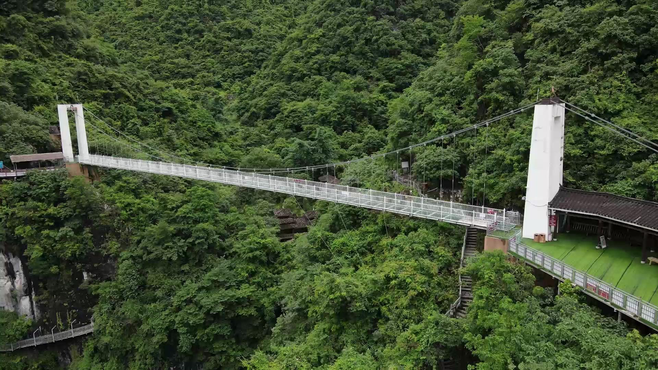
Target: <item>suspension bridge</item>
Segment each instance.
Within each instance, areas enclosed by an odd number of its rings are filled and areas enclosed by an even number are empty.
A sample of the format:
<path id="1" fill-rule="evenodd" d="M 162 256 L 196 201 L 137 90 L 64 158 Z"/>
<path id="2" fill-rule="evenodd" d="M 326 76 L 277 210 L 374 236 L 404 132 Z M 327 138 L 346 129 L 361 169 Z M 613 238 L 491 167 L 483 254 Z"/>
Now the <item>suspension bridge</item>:
<path id="1" fill-rule="evenodd" d="M 58 106 L 63 158 L 66 162 L 98 167 L 193 179 L 297 196 L 466 226 L 468 235 L 474 229 L 508 232 L 517 229 L 510 241 L 510 251 L 536 265 L 535 254 L 519 253 L 522 237 L 531 239 L 533 235 L 544 235 L 550 242 L 552 233 L 557 233 L 557 226 L 551 219 L 556 212 L 548 206 L 563 185 L 564 132 L 565 112 L 569 111 L 620 136 L 630 140 L 651 152 L 658 153 L 658 145 L 639 135 L 563 100 L 552 98 L 525 105 L 496 117 L 426 141 L 390 151 L 347 161 L 288 168 L 241 168 L 203 164 L 191 164 L 187 159 L 172 155 L 138 140 L 106 123 L 92 112 L 88 111 L 104 128 L 85 122 L 83 105 L 79 104 Z M 390 192 L 332 183 L 328 176 L 331 168 L 335 178 L 339 167 L 345 168 L 358 162 L 371 161 L 374 166 L 377 159 L 387 159 L 394 155 L 397 161 L 408 153 L 406 167 L 411 175 L 413 152 L 429 145 L 455 149 L 459 136 L 473 131 L 476 137 L 478 129 L 485 129 L 483 161 L 484 165 L 482 200 L 476 199 L 475 186 L 471 185 L 471 205 L 455 197 L 456 167 L 455 156 L 440 158 L 439 199 L 434 199 L 422 193 L 415 195 Z M 486 129 L 490 125 L 530 109 L 534 109 L 533 126 L 525 204 L 525 218 L 523 224 L 519 213 L 485 206 L 486 200 L 488 137 Z M 658 326 L 658 308 L 628 293 L 610 290 L 606 295 L 598 294 L 607 303 L 619 310 Z M 99 135 L 107 137 L 126 147 L 137 156 L 149 157 L 153 160 L 110 155 L 106 152 L 90 153 L 86 130 L 87 124 Z M 74 155 L 68 115 L 72 110 L 75 120 L 78 154 Z M 460 297 L 448 313 L 465 312 L 461 303 L 471 298 Z M 70 338 L 63 336 L 59 340 L 51 335 L 51 339 L 32 339 L 33 346 Z M 324 171 L 327 181 L 314 181 L 317 171 Z M 311 180 L 287 176 L 307 172 Z M 462 286 L 460 277 L 460 293 L 470 294 L 470 286 Z M 560 268 L 568 272 L 577 270 L 561 262 Z M 581 281 L 578 285 L 590 294 L 592 288 Z M 466 255 L 474 254 L 474 245 L 469 245 Z M 467 240 L 466 236 L 461 260 L 463 265 Z M 443 200 L 444 190 L 450 195 L 448 200 Z M 623 296 L 624 305 L 619 305 L 619 296 Z M 443 185 L 446 180 L 450 185 L 449 190 Z M 87 329 L 82 335 L 92 331 L 92 327 Z M 626 301 L 633 305 L 626 308 Z"/>
<path id="2" fill-rule="evenodd" d="M 435 199 L 423 194 L 414 195 L 382 191 L 313 180 L 318 170 L 329 176 L 331 168 L 335 177 L 338 169 L 365 161 L 374 162 L 394 155 L 399 160 L 400 156 L 408 155 L 408 162 L 404 163 L 410 172 L 414 150 L 430 145 L 457 146 L 457 137 L 469 132 L 477 132 L 478 128 L 485 128 L 494 123 L 532 108 L 536 104 L 528 104 L 504 114 L 454 132 L 396 150 L 347 161 L 298 167 L 278 168 L 240 168 L 225 166 L 218 167 L 205 164 L 187 164 L 188 160 L 168 153 L 141 142 L 107 124 L 93 113 L 89 112 L 97 121 L 105 125 L 105 129 L 85 121 L 82 105 L 59 105 L 61 139 L 65 160 L 86 165 L 207 181 L 298 196 L 421 218 L 445 222 L 484 230 L 489 229 L 508 231 L 521 225 L 520 213 L 485 206 L 486 196 L 486 168 L 483 182 L 484 186 L 481 204 L 466 204 L 455 199 L 456 173 L 454 155 L 451 160 L 442 160 L 439 183 L 439 196 L 449 192 L 450 200 Z M 90 153 L 86 133 L 87 126 L 95 130 L 96 134 L 105 136 L 126 146 L 132 151 L 155 159 L 149 160 Z M 74 111 L 79 155 L 73 156 L 68 120 L 68 111 Z M 309 173 L 311 180 L 285 176 L 298 173 Z M 450 185 L 450 189 L 443 189 L 446 180 Z M 443 173 L 450 173 L 449 178 L 443 179 Z M 474 189 L 471 201 L 476 202 Z"/>

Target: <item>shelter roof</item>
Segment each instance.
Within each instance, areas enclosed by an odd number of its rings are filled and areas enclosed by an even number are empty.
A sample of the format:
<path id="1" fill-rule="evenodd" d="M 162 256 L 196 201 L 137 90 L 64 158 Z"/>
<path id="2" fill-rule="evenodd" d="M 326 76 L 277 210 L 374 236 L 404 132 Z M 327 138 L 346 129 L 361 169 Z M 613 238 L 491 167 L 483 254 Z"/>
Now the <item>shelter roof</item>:
<path id="1" fill-rule="evenodd" d="M 557 194 L 549 204 L 551 209 L 605 218 L 610 220 L 629 225 L 658 232 L 658 203 L 654 202 L 625 197 L 607 193 L 578 190 L 561 187 Z"/>
<path id="2" fill-rule="evenodd" d="M 62 152 L 55 152 L 51 153 L 28 154 L 24 155 L 10 155 L 10 159 L 12 163 L 30 162 L 35 161 L 45 161 L 60 160 L 64 158 Z"/>

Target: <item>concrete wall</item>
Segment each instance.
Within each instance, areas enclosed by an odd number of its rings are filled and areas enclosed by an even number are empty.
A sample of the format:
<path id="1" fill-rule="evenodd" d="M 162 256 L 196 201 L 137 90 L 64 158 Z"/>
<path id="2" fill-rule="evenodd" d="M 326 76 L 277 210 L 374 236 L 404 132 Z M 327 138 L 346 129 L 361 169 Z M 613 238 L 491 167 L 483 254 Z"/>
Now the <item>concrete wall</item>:
<path id="1" fill-rule="evenodd" d="M 508 251 L 509 241 L 507 240 L 502 239 L 490 236 L 486 236 L 485 238 L 484 247 L 484 251 L 493 251 L 498 250 L 502 251 L 505 253 L 509 252 Z"/>

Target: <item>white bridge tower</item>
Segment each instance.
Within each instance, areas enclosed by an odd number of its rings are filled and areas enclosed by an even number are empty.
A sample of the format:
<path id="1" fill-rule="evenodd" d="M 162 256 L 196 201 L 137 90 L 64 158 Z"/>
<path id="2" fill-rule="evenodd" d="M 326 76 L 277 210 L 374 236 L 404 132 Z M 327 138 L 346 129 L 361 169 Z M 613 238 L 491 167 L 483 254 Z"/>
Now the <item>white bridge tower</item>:
<path id="1" fill-rule="evenodd" d="M 523 238 L 533 238 L 535 234 L 545 234 L 547 241 L 552 239 L 549 223 L 549 203 L 555 196 L 563 182 L 564 131 L 565 127 L 565 106 L 556 99 L 544 99 L 534 107 L 534 114 L 527 182 L 523 228 Z"/>
<path id="2" fill-rule="evenodd" d="M 74 156 L 69 124 L 68 111 L 73 111 L 76 127 L 78 154 L 80 158 L 86 159 L 89 155 L 83 108 L 82 104 L 64 104 L 62 105 L 58 105 L 58 111 L 61 139 L 61 143 L 64 160 L 70 163 L 76 161 Z"/>

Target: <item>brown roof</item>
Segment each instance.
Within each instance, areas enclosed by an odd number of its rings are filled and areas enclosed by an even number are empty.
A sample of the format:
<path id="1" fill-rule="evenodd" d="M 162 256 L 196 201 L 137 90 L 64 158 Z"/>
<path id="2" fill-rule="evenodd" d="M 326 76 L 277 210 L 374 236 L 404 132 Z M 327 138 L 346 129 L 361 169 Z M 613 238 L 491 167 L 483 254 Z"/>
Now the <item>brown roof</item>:
<path id="1" fill-rule="evenodd" d="M 331 184 L 340 184 L 340 180 L 334 176 L 327 174 L 328 175 L 323 175 L 318 178 L 320 182 L 327 182 Z"/>
<path id="2" fill-rule="evenodd" d="M 290 218 L 278 218 L 279 222 L 280 225 L 287 224 L 291 224 L 296 222 L 296 218 L 292 217 L 288 217 Z"/>
<path id="3" fill-rule="evenodd" d="M 64 158 L 62 152 L 54 152 L 52 153 L 26 154 L 27 155 L 10 155 L 10 159 L 12 163 L 16 163 L 36 161 L 59 160 Z"/>
<path id="4" fill-rule="evenodd" d="M 557 194 L 549 204 L 550 208 L 563 211 L 591 215 L 658 232 L 658 203 L 630 198 L 606 193 L 578 190 L 561 187 Z"/>
<path id="5" fill-rule="evenodd" d="M 284 208 L 285 209 L 282 209 L 274 210 L 274 215 L 279 218 L 288 218 L 293 216 L 292 211 Z"/>
<path id="6" fill-rule="evenodd" d="M 285 224 L 281 224 L 280 226 L 280 230 L 302 229 L 305 229 L 310 224 L 306 219 L 302 218 L 297 218 L 294 223 Z"/>

